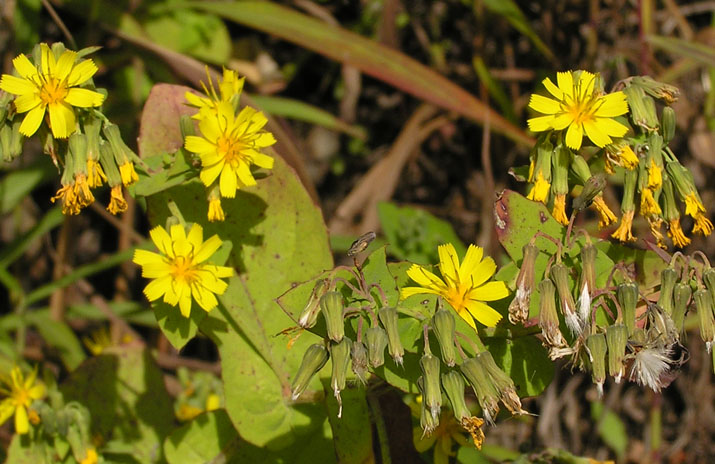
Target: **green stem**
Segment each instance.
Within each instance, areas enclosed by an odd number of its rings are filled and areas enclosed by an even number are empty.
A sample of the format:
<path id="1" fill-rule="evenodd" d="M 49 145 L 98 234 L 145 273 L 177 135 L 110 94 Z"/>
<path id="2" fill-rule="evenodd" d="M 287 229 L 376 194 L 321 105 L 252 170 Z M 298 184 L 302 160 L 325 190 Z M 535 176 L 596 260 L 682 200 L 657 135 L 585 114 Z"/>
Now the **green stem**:
<path id="1" fill-rule="evenodd" d="M 375 424 L 381 455 L 381 462 L 384 464 L 391 464 L 391 458 L 389 450 L 389 442 L 386 425 L 382 413 L 379 402 L 376 396 L 369 393 L 366 395 L 373 422 Z"/>

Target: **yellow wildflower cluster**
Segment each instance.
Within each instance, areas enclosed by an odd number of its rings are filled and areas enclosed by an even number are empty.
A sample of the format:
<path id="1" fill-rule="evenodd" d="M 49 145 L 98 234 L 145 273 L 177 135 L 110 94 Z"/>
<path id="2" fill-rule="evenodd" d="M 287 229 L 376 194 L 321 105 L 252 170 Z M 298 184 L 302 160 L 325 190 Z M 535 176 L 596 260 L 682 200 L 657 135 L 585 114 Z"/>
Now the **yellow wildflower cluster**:
<path id="1" fill-rule="evenodd" d="M 30 417 L 38 415 L 29 408 L 34 400 L 42 399 L 46 393 L 46 389 L 43 383 L 36 381 L 37 373 L 35 369 L 26 379 L 19 367 L 15 366 L 11 371 L 8 377 L 7 375 L 0 376 L 0 396 L 4 397 L 0 403 L 0 425 L 7 421 L 11 416 L 15 416 L 14 422 L 16 434 L 25 434 L 29 432 Z"/>
<path id="2" fill-rule="evenodd" d="M 105 94 L 95 89 L 92 78 L 98 69 L 92 59 L 83 59 L 91 50 L 87 49 L 77 52 L 66 49 L 62 43 L 55 43 L 51 47 L 43 43 L 34 48 L 32 59 L 22 53 L 13 60 L 14 74 L 3 74 L 0 81 L 0 137 L 3 141 L 0 150 L 4 161 L 9 162 L 21 154 L 25 138 L 38 134 L 43 144 L 45 152 L 51 156 L 55 165 L 64 165 L 60 188 L 51 201 L 61 200 L 64 214 L 77 214 L 95 200 L 92 190 L 108 183 L 110 187 L 110 202 L 107 208 L 113 215 L 122 212 L 128 207 L 121 188 L 138 180 L 132 160 L 137 157 L 123 142 L 116 126 L 108 122 L 98 109 L 105 100 Z"/>
<path id="3" fill-rule="evenodd" d="M 218 84 L 219 92 L 215 90 L 212 80 L 208 77 L 209 89 L 204 84 L 205 98 L 188 91 L 185 96 L 190 106 L 196 107 L 199 111 L 192 117 L 197 120 L 200 136 L 187 135 L 185 141 L 185 149 L 199 156 L 201 163 L 200 179 L 207 188 L 209 204 L 208 215 L 209 221 L 223 221 L 225 217 L 221 204 L 221 198 L 234 198 L 238 189 L 257 184 L 252 171 L 253 166 L 272 170 L 274 160 L 261 151 L 277 142 L 272 134 L 263 129 L 268 119 L 260 112 L 247 106 L 239 110 L 238 102 L 243 86 L 243 78 L 239 79 L 234 71 L 224 70 L 222 79 Z"/>
<path id="4" fill-rule="evenodd" d="M 690 243 L 680 225 L 680 213 L 675 202 L 676 194 L 685 205 L 685 213 L 694 219 L 693 233 L 710 234 L 713 228 L 689 172 L 679 162 L 667 145 L 673 136 L 675 124 L 673 109 L 666 105 L 659 121 L 654 98 L 670 105 L 677 97 L 677 89 L 645 77 L 628 78 L 620 84 L 621 90 L 605 94 L 599 76 L 585 71 L 558 72 L 556 85 L 548 78 L 542 82 L 551 97 L 533 94 L 528 107 L 543 115 L 528 120 L 530 130 L 542 133 L 532 152 L 527 180 L 530 186 L 528 198 L 551 206 L 553 218 L 566 226 L 570 221 L 566 209 L 566 197 L 573 191 L 568 178 L 574 179 L 590 193 L 587 200 L 599 214 L 599 228 L 607 227 L 616 222 L 616 216 L 605 201 L 602 192 L 604 184 L 594 191 L 588 189 L 589 180 L 594 178 L 590 169 L 601 165 L 605 175 L 622 175 L 624 187 L 621 205 L 621 220 L 612 237 L 623 242 L 636 240 L 631 229 L 637 207 L 647 222 L 659 246 L 666 247 L 661 228 L 665 223 L 668 235 L 676 247 L 683 247 Z M 587 162 L 582 146 L 584 134 L 599 149 Z"/>

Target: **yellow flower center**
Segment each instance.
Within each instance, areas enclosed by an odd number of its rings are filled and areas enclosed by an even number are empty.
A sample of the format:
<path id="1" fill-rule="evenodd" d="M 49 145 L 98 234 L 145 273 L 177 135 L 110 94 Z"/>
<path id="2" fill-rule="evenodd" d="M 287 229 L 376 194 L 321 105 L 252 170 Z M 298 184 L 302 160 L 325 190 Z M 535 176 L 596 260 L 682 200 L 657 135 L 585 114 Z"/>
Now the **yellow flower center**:
<path id="1" fill-rule="evenodd" d="M 23 389 L 16 389 L 13 396 L 17 406 L 23 406 L 28 407 L 31 403 L 31 399 L 29 395 L 27 390 Z"/>
<path id="2" fill-rule="evenodd" d="M 49 105 L 63 102 L 68 93 L 68 90 L 65 82 L 55 78 L 49 77 L 43 83 L 40 90 L 40 98 L 44 104 Z"/>
<path id="3" fill-rule="evenodd" d="M 171 261 L 171 275 L 176 280 L 182 281 L 189 285 L 198 280 L 195 267 L 192 261 L 191 257 L 178 256 Z"/>
<path id="4" fill-rule="evenodd" d="M 469 300 L 468 295 L 471 287 L 465 285 L 461 283 L 455 283 L 455 287 L 450 287 L 447 289 L 446 298 L 450 305 L 456 310 L 458 310 L 465 307 L 465 301 Z"/>
<path id="5" fill-rule="evenodd" d="M 217 152 L 222 153 L 226 163 L 232 163 L 240 161 L 243 159 L 242 151 L 246 149 L 246 145 L 238 140 L 227 135 L 223 135 L 218 139 L 217 146 Z"/>

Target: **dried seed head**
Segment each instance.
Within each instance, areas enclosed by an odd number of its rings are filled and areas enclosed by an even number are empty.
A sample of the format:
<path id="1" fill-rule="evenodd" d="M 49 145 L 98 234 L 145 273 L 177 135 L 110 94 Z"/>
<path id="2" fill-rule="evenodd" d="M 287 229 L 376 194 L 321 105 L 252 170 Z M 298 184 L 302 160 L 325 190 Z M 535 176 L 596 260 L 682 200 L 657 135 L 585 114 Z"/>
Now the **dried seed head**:
<path id="1" fill-rule="evenodd" d="M 569 288 L 568 273 L 566 266 L 562 263 L 556 263 L 551 268 L 551 279 L 556 287 L 558 293 L 562 311 L 567 325 L 574 335 L 579 335 L 583 330 L 580 319 L 576 311 L 574 300 Z"/>
<path id="2" fill-rule="evenodd" d="M 638 287 L 636 283 L 632 282 L 626 282 L 618 285 L 617 290 L 617 298 L 622 310 L 623 321 L 628 330 L 629 337 L 635 331 L 636 312 L 636 307 L 638 299 Z"/>
<path id="3" fill-rule="evenodd" d="M 420 360 L 420 367 L 423 375 L 422 376 L 424 384 L 424 403 L 429 409 L 434 419 L 438 419 L 442 402 L 442 398 L 440 384 L 440 360 L 436 357 L 429 353 L 425 353 Z"/>
<path id="4" fill-rule="evenodd" d="M 596 275 L 595 268 L 595 263 L 598 252 L 595 246 L 590 243 L 586 243 L 580 253 L 582 265 L 581 281 L 580 285 L 579 300 L 577 304 L 582 327 L 587 327 L 590 321 L 592 296 L 595 290 Z"/>
<path id="5" fill-rule="evenodd" d="M 515 296 L 508 308 L 508 315 L 509 321 L 513 324 L 519 323 L 524 324 L 528 319 L 531 294 L 534 283 L 534 270 L 536 259 L 539 253 L 538 247 L 534 243 L 528 242 L 523 249 L 523 258 L 520 270 L 516 280 L 516 291 Z"/>
<path id="6" fill-rule="evenodd" d="M 321 311 L 325 319 L 327 334 L 330 339 L 335 342 L 340 342 L 344 335 L 343 302 L 342 295 L 338 292 L 332 291 L 324 294 L 320 299 L 320 305 Z"/>
<path id="7" fill-rule="evenodd" d="M 624 324 L 614 324 L 606 328 L 606 336 L 608 359 L 608 373 L 615 378 L 616 383 L 620 383 L 622 377 L 624 373 L 624 366 L 623 362 L 625 355 L 628 338 L 628 331 Z"/>
<path id="8" fill-rule="evenodd" d="M 461 426 L 470 434 L 474 442 L 475 446 L 478 450 L 481 450 L 485 437 L 484 433 L 481 428 L 485 421 L 477 417 L 472 416 L 468 418 L 463 418 L 461 422 Z"/>
<path id="9" fill-rule="evenodd" d="M 332 360 L 332 369 L 331 386 L 339 405 L 338 417 L 340 418 L 342 414 L 342 404 L 340 392 L 345 388 L 348 369 L 350 362 L 352 341 L 345 336 L 339 343 L 332 343 L 330 346 L 330 356 Z"/>
<path id="10" fill-rule="evenodd" d="M 384 364 L 384 353 L 388 343 L 387 333 L 380 327 L 371 327 L 366 332 L 366 338 L 369 363 L 374 369 Z"/>
<path id="11" fill-rule="evenodd" d="M 291 388 L 291 392 L 292 400 L 296 400 L 303 392 L 307 387 L 312 378 L 325 364 L 329 357 L 328 349 L 322 344 L 314 344 L 309 346 L 304 355 L 300 366 L 293 381 Z"/>
<path id="12" fill-rule="evenodd" d="M 546 277 L 539 285 L 540 300 L 539 323 L 544 339 L 545 344 L 550 350 L 550 356 L 552 360 L 556 358 L 551 356 L 557 352 L 553 351 L 569 346 L 561 333 L 559 326 L 559 321 L 556 309 L 555 296 L 555 288 L 551 280 Z"/>
<path id="13" fill-rule="evenodd" d="M 603 393 L 603 383 L 605 382 L 606 372 L 606 359 L 607 345 L 606 336 L 602 333 L 590 334 L 586 339 L 586 347 L 587 347 L 591 363 L 591 368 L 592 380 L 597 386 L 599 397 L 602 397 Z"/>
<path id="14" fill-rule="evenodd" d="M 452 370 L 442 374 L 442 385 L 452 408 L 455 417 L 460 423 L 466 418 L 471 417 L 471 413 L 468 408 L 465 401 L 465 382 L 463 377 L 459 372 Z"/>
<path id="15" fill-rule="evenodd" d="M 395 363 L 399 365 L 403 364 L 404 349 L 399 336 L 398 319 L 397 309 L 394 307 L 383 307 L 378 312 L 378 316 L 380 321 L 386 330 L 388 341 L 388 350 Z"/>
<path id="16" fill-rule="evenodd" d="M 435 313 L 432 318 L 432 327 L 440 346 L 442 361 L 446 364 L 451 367 L 455 365 L 455 347 L 454 343 L 455 331 L 455 319 L 451 311 L 440 308 Z"/>
<path id="17" fill-rule="evenodd" d="M 679 282 L 675 284 L 673 295 L 673 307 L 672 318 L 675 328 L 678 333 L 682 333 L 686 314 L 692 293 L 691 287 L 686 283 Z"/>
<path id="18" fill-rule="evenodd" d="M 482 364 L 476 358 L 469 358 L 460 365 L 460 369 L 472 388 L 483 411 L 484 418 L 488 424 L 493 425 L 496 416 L 499 410 L 498 402 L 499 400 L 499 393 Z"/>
<path id="19" fill-rule="evenodd" d="M 502 402 L 512 414 L 528 414 L 522 409 L 520 399 L 516 392 L 513 380 L 500 368 L 496 364 L 490 352 L 484 351 L 477 354 L 476 358 L 483 366 L 495 387 L 499 393 Z"/>
<path id="20" fill-rule="evenodd" d="M 353 342 L 351 347 L 352 369 L 363 385 L 367 383 L 368 355 L 367 347 L 361 342 Z"/>
<path id="21" fill-rule="evenodd" d="M 664 384 L 660 377 L 669 370 L 669 350 L 664 346 L 660 347 L 652 347 L 642 349 L 636 353 L 631 370 L 630 377 L 630 381 L 636 381 L 639 385 L 643 385 L 647 386 L 656 392 L 660 391 Z"/>
<path id="22" fill-rule="evenodd" d="M 330 284 L 329 279 L 319 279 L 316 283 L 312 291 L 308 301 L 301 312 L 298 323 L 302 328 L 310 328 L 314 326 L 317 320 L 318 314 L 320 311 L 320 301 L 323 295 L 328 291 Z"/>

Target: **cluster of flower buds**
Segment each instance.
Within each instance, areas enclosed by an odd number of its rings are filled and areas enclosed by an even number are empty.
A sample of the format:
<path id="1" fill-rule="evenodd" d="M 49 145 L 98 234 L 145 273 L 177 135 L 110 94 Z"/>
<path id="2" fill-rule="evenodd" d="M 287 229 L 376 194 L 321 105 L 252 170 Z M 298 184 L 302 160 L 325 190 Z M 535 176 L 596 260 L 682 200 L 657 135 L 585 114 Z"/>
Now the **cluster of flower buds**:
<path id="1" fill-rule="evenodd" d="M 117 126 L 109 122 L 100 109 L 107 92 L 95 88 L 92 77 L 97 70 L 93 60 L 83 58 L 96 49 L 88 48 L 75 52 L 67 49 L 59 41 L 50 47 L 44 43 L 35 47 L 30 58 L 20 54 L 14 61 L 15 75 L 4 74 L 0 83 L 0 153 L 4 162 L 10 162 L 22 153 L 25 139 L 37 133 L 47 154 L 51 156 L 56 167 L 62 166 L 61 187 L 51 201 L 61 200 L 63 214 L 76 215 L 95 200 L 92 190 L 106 183 L 110 186 L 110 199 L 107 210 L 116 215 L 128 209 L 122 188 L 137 181 L 138 177 L 134 169 L 134 163 L 138 158 L 122 139 Z"/>
<path id="2" fill-rule="evenodd" d="M 566 226 L 570 222 L 566 210 L 566 198 L 569 193 L 582 190 L 581 198 L 572 205 L 575 213 L 591 204 L 599 215 L 599 228 L 608 227 L 616 222 L 616 216 L 605 202 L 602 192 L 606 185 L 605 179 L 616 174 L 624 179 L 620 222 L 610 236 L 622 242 L 635 241 L 632 229 L 636 208 L 648 223 L 652 234 L 660 247 L 667 248 L 662 226 L 675 247 L 682 248 L 690 243 L 680 224 L 681 213 L 677 200 L 684 204 L 685 214 L 691 216 L 694 222 L 692 232 L 708 236 L 713 232 L 713 226 L 696 188 L 691 174 L 678 160 L 668 146 L 675 133 L 675 114 L 670 104 L 677 100 L 678 89 L 646 77 L 632 77 L 618 83 L 618 91 L 608 95 L 622 94 L 627 102 L 628 130 L 621 124 L 626 118 L 617 120 L 606 118 L 616 114 L 605 114 L 590 125 L 584 124 L 586 133 L 600 149 L 587 160 L 579 142 L 577 147 L 569 141 L 570 128 L 565 138 L 559 130 L 544 130 L 558 128 L 569 120 L 569 114 L 555 115 L 551 125 L 544 126 L 538 117 L 529 121 L 532 130 L 544 131 L 531 151 L 528 177 L 518 177 L 529 182 L 528 198 L 548 205 L 555 219 Z M 590 96 L 580 87 L 582 105 L 573 111 L 585 111 L 586 106 L 593 105 L 593 112 L 599 111 L 595 101 L 604 98 L 600 80 L 596 76 L 597 84 L 591 84 Z M 534 94 L 530 107 L 545 113 L 556 102 Z M 624 128 L 623 135 L 615 138 L 603 137 L 598 133 L 612 126 Z M 603 166 L 605 173 L 592 173 L 593 166 Z M 664 104 L 659 119 L 656 99 Z M 551 81 L 547 79 L 546 88 L 551 91 Z M 568 98 L 564 95 L 564 104 L 568 106 Z M 576 185 L 569 185 L 569 179 L 573 179 Z M 556 88 L 551 94 L 560 94 Z"/>

